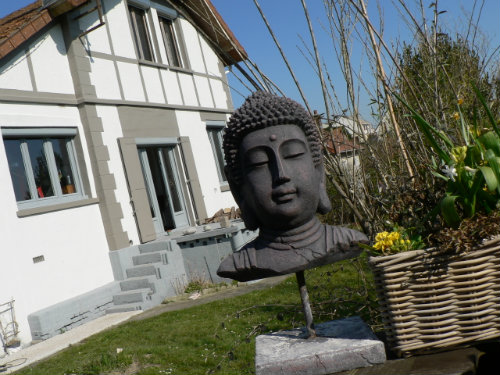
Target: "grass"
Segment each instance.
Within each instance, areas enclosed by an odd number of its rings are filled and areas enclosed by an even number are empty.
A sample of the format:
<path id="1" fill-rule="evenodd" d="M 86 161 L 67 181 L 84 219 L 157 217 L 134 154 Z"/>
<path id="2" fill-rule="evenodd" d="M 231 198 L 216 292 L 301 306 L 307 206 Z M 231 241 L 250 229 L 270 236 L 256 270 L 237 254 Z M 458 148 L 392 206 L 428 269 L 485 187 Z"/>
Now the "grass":
<path id="1" fill-rule="evenodd" d="M 170 312 L 145 320 L 129 322 L 95 335 L 34 366 L 22 369 L 15 374 L 139 374 L 143 375 L 164 374 L 254 374 L 255 338 L 258 334 L 303 326 L 303 318 L 300 299 L 295 278 L 290 277 L 278 285 L 241 296 L 213 302 L 179 311 Z M 365 257 L 354 260 L 341 262 L 305 272 L 316 322 L 357 315 L 372 325 L 378 324 L 374 307 L 375 298 L 370 274 L 367 269 Z"/>

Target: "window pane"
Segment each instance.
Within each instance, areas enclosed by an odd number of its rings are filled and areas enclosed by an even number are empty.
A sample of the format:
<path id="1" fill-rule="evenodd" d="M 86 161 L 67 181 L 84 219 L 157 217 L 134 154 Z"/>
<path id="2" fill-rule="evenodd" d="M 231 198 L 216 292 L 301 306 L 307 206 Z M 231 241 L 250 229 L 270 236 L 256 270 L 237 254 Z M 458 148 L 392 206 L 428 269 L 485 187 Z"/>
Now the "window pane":
<path id="1" fill-rule="evenodd" d="M 163 176 L 161 165 L 158 154 L 158 149 L 155 147 L 146 148 L 152 178 L 158 204 L 163 225 L 165 231 L 175 228 L 175 223 L 170 206 L 170 202 L 168 198 L 168 193 Z"/>
<path id="2" fill-rule="evenodd" d="M 38 193 L 39 198 L 49 197 L 54 195 L 54 190 L 51 183 L 49 171 L 43 147 L 43 139 L 28 139 L 24 142 L 27 144 L 30 158 L 34 176 L 36 188 Z"/>
<path id="3" fill-rule="evenodd" d="M 168 64 L 172 66 L 181 67 L 180 61 L 176 38 L 175 39 L 175 34 L 173 28 L 173 21 L 164 18 L 160 18 L 163 34 L 164 43 L 167 54 L 168 60 Z"/>
<path id="4" fill-rule="evenodd" d="M 76 192 L 76 187 L 73 172 L 71 168 L 70 159 L 68 153 L 68 146 L 69 140 L 66 138 L 57 138 L 48 140 L 51 142 L 53 150 L 56 163 L 58 177 L 60 182 L 61 188 L 63 194 L 71 194 Z"/>
<path id="5" fill-rule="evenodd" d="M 16 201 L 21 201 L 28 200 L 32 199 L 30 192 L 23 160 L 21 150 L 21 140 L 13 140 L 7 139 L 4 141 L 8 162 L 9 168 L 14 189 L 16 198 Z"/>
<path id="6" fill-rule="evenodd" d="M 167 177 L 167 181 L 169 188 L 171 196 L 172 204 L 173 204 L 174 212 L 178 212 L 183 210 L 180 199 L 178 188 L 175 177 L 173 167 L 173 162 L 174 162 L 170 156 L 169 149 L 167 148 L 161 148 L 164 159 Z"/>
<path id="7" fill-rule="evenodd" d="M 135 43 L 141 58 L 145 60 L 153 61 L 152 52 L 149 35 L 146 23 L 145 12 L 144 10 L 129 6 Z"/>

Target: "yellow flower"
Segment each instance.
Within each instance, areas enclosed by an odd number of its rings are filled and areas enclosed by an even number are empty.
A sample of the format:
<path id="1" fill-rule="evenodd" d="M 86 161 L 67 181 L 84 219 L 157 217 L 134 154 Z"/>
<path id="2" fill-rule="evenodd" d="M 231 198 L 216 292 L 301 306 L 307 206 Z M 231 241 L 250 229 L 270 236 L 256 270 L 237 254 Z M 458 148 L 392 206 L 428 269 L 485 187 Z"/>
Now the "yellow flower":
<path id="1" fill-rule="evenodd" d="M 454 112 L 452 116 L 455 120 L 459 120 L 460 118 L 460 116 L 458 112 Z"/>
<path id="2" fill-rule="evenodd" d="M 383 240 L 388 236 L 388 232 L 384 232 L 386 231 L 382 232 L 381 232 L 376 235 L 375 240 L 378 242 Z"/>
<path id="3" fill-rule="evenodd" d="M 464 161 L 466 157 L 467 151 L 467 146 L 456 146 L 458 147 L 454 147 L 451 151 L 451 157 L 456 163 L 460 163 Z"/>
<path id="4" fill-rule="evenodd" d="M 411 241 L 407 239 L 406 242 L 408 245 Z"/>
<path id="5" fill-rule="evenodd" d="M 400 236 L 399 232 L 391 232 L 388 237 L 390 239 L 388 240 L 394 241 L 398 240 L 400 237 Z"/>
<path id="6" fill-rule="evenodd" d="M 462 98 L 458 98 L 457 103 L 459 105 L 463 104 L 463 99 Z"/>
<path id="7" fill-rule="evenodd" d="M 404 240 L 401 239 L 401 234 L 396 231 L 389 233 L 385 231 L 377 234 L 375 238 L 376 243 L 373 246 L 374 249 L 384 251 L 390 248 L 396 244 L 404 245 Z"/>

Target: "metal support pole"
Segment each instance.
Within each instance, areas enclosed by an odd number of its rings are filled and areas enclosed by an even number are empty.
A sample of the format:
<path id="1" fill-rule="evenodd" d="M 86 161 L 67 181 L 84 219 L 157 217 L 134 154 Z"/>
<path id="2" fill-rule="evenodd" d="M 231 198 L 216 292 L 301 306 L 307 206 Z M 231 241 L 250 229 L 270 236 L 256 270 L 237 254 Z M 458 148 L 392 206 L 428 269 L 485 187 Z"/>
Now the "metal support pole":
<path id="1" fill-rule="evenodd" d="M 308 336 L 307 339 L 315 338 L 316 334 L 314 326 L 312 312 L 309 301 L 309 297 L 307 289 L 304 275 L 304 271 L 296 272 L 296 277 L 298 285 L 306 321 L 306 328 Z"/>

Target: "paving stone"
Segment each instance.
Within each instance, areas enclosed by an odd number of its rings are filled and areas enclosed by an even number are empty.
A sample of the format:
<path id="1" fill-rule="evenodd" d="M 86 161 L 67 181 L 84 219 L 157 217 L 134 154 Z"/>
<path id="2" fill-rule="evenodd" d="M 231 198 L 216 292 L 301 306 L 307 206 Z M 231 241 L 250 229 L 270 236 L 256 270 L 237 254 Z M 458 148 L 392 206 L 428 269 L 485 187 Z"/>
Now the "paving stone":
<path id="1" fill-rule="evenodd" d="M 358 316 L 344 319 L 317 324 L 316 329 L 317 337 L 313 339 L 306 339 L 304 329 L 298 329 L 257 336 L 256 341 L 256 355 L 255 362 L 257 375 L 293 374 L 298 375 L 328 374 L 384 363 L 386 359 L 384 345 L 373 333 L 369 327 Z"/>

